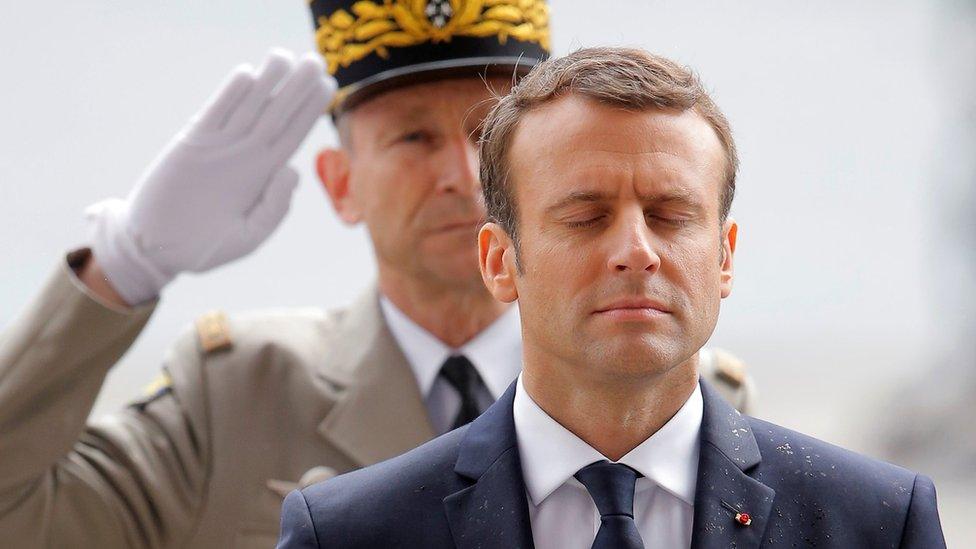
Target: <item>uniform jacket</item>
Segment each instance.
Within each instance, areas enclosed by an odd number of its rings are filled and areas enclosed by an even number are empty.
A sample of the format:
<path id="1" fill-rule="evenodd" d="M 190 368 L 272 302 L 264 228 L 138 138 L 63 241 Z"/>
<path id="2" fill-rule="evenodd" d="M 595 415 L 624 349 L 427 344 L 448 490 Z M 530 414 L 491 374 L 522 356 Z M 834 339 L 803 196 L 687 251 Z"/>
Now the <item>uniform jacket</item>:
<path id="1" fill-rule="evenodd" d="M 697 549 L 781 547 L 890 548 L 936 549 L 945 546 L 937 513 L 934 487 L 928 478 L 889 464 L 870 459 L 769 423 L 739 414 L 717 395 L 707 382 L 702 382 L 704 407 L 691 548 Z M 330 547 L 338 549 L 389 547 L 510 549 L 532 547 L 533 540 L 513 418 L 514 383 L 503 397 L 474 422 L 389 461 L 292 492 L 284 502 L 279 549 Z M 655 547 L 654 540 L 643 540 L 648 548 Z M 750 515 L 743 524 L 741 512 Z"/>
<path id="2" fill-rule="evenodd" d="M 346 309 L 328 312 L 315 309 L 268 312 L 231 319 L 211 315 L 181 337 L 164 358 L 162 380 L 151 395 L 114 414 L 89 422 L 85 421 L 108 371 L 128 349 L 150 317 L 154 304 L 122 313 L 105 307 L 89 295 L 63 263 L 31 306 L 0 335 L 0 547 L 132 547 L 271 547 L 277 539 L 282 498 L 295 487 L 388 459 L 433 438 L 425 406 L 410 367 L 383 320 L 375 288 Z M 83 250 L 68 257 L 72 264 L 84 259 Z"/>

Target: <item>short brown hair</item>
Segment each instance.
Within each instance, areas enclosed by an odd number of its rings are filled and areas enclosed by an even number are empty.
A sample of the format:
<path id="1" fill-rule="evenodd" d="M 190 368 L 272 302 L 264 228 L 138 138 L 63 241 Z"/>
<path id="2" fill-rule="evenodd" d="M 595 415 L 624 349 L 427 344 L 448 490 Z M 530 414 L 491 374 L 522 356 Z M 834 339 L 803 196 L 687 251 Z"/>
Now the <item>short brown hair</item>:
<path id="1" fill-rule="evenodd" d="M 719 215 L 722 222 L 727 218 L 734 195 L 738 158 L 728 121 L 709 96 L 697 76 L 690 70 L 668 59 L 639 49 L 611 47 L 583 48 L 564 57 L 550 59 L 538 65 L 529 73 L 505 96 L 501 97 L 485 120 L 481 138 L 480 161 L 480 176 L 489 219 L 501 225 L 518 246 L 517 209 L 509 178 L 508 148 L 518 123 L 527 112 L 567 94 L 575 93 L 607 105 L 637 111 L 654 108 L 686 110 L 693 109 L 705 119 L 715 131 L 726 152 L 727 168 Z"/>

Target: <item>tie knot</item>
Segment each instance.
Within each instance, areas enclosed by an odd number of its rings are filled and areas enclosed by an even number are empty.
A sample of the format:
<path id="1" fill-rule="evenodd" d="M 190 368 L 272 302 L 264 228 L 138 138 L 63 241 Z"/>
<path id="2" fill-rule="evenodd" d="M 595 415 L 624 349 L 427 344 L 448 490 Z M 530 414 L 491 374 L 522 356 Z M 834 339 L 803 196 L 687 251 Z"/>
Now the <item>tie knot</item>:
<path id="1" fill-rule="evenodd" d="M 475 381 L 479 377 L 473 365 L 464 355 L 452 355 L 444 363 L 441 368 L 440 374 L 462 395 L 472 391 Z"/>
<path id="2" fill-rule="evenodd" d="M 628 466 L 603 460 L 589 465 L 581 469 L 573 476 L 585 486 L 602 517 L 621 515 L 633 518 L 633 506 L 636 481 L 642 475 Z"/>

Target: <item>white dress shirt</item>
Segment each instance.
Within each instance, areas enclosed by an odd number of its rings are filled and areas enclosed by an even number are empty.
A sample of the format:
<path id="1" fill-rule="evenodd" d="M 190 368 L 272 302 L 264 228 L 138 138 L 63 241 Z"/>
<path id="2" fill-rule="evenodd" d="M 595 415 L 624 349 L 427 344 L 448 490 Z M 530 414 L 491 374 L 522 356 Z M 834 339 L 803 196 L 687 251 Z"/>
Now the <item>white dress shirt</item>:
<path id="1" fill-rule="evenodd" d="M 524 389 L 520 375 L 517 384 L 513 411 L 522 471 L 528 497 L 529 515 L 536 549 L 590 549 L 600 525 L 599 513 L 586 488 L 572 476 L 580 469 L 593 462 L 608 459 L 553 419 L 534 402 Z M 700 388 L 697 384 L 695 390 L 678 412 L 658 431 L 617 461 L 645 475 L 637 480 L 634 504 L 634 517 L 639 532 L 647 549 L 688 548 L 691 542 L 694 500 L 700 444 L 699 437 L 703 412 L 703 403 Z"/>
<path id="2" fill-rule="evenodd" d="M 380 300 L 384 318 L 393 336 L 409 363 L 426 404 L 431 424 L 438 435 L 451 430 L 461 405 L 460 395 L 445 379 L 439 376 L 440 368 L 451 355 L 462 354 L 472 363 L 486 386 L 476 395 L 480 409 L 484 410 L 500 397 L 520 372 L 522 356 L 520 321 L 517 306 L 512 306 L 490 325 L 471 340 L 457 349 L 450 348 L 411 319 L 383 295 Z"/>

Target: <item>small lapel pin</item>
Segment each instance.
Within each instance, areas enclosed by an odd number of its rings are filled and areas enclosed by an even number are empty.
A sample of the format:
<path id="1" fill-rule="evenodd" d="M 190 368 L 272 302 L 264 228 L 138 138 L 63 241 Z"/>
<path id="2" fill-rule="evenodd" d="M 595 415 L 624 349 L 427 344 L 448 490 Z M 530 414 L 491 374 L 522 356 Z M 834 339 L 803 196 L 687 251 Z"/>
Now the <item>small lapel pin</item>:
<path id="1" fill-rule="evenodd" d="M 739 524 L 743 526 L 750 526 L 752 523 L 752 516 L 748 513 L 739 511 L 738 509 L 725 501 L 721 501 L 723 507 L 735 514 L 734 515 L 734 520 Z"/>
<path id="2" fill-rule="evenodd" d="M 747 513 L 739 513 L 737 512 L 734 519 L 744 526 L 750 526 L 752 522 L 751 516 Z"/>

